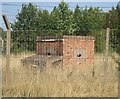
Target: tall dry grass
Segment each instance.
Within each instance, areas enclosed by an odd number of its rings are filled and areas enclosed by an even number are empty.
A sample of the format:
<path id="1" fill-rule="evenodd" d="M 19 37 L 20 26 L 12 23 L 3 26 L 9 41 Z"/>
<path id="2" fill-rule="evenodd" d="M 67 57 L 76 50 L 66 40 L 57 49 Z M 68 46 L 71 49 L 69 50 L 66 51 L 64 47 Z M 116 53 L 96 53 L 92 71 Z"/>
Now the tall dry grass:
<path id="1" fill-rule="evenodd" d="M 108 70 L 107 77 L 108 77 L 104 85 L 103 83 L 104 73 L 103 75 L 104 60 L 105 60 L 100 53 L 100 55 L 95 55 L 94 64 L 90 66 L 87 66 L 90 68 L 77 68 L 79 67 L 73 68 L 67 68 L 63 69 L 59 68 L 53 68 L 48 66 L 45 70 L 41 71 L 38 69 L 34 69 L 28 68 L 21 66 L 21 59 L 26 57 L 27 56 L 34 55 L 31 53 L 27 54 L 13 55 L 11 55 L 11 82 L 8 84 L 10 85 L 9 87 L 5 85 L 5 57 L 3 57 L 3 69 L 3 75 L 2 94 L 4 96 L 8 96 L 12 97 L 15 96 L 15 97 L 19 96 L 26 97 L 30 96 L 35 97 L 43 97 L 41 96 L 48 97 L 71 97 L 69 96 L 79 97 L 104 96 L 117 96 L 118 94 L 118 88 L 117 71 L 116 69 L 117 65 L 112 57 L 109 57 L 109 67 L 106 69 Z M 93 71 L 94 69 L 94 73 Z"/>

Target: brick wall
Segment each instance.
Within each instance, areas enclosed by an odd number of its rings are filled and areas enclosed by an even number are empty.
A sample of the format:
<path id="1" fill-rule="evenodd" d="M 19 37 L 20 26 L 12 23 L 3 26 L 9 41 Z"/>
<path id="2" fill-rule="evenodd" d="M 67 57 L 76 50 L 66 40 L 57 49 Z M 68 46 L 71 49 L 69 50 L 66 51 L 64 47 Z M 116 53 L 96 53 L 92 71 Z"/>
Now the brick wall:
<path id="1" fill-rule="evenodd" d="M 81 66 L 86 65 L 91 66 L 89 65 L 93 63 L 94 55 L 94 39 L 93 37 L 83 36 L 63 36 L 61 40 L 59 41 L 41 41 L 41 39 L 38 40 L 37 43 L 36 53 L 39 55 L 48 55 L 49 52 L 52 55 L 63 55 L 63 67 L 76 66 Z"/>
<path id="2" fill-rule="evenodd" d="M 36 47 L 36 53 L 39 55 L 49 55 L 47 54 L 54 55 L 62 55 L 63 50 L 62 52 L 63 49 L 61 48 L 63 47 L 62 45 L 62 41 L 37 41 L 37 47 L 36 45 L 37 49 Z"/>
<path id="3" fill-rule="evenodd" d="M 94 54 L 94 42 L 93 38 L 89 37 L 91 38 L 87 37 L 88 38 L 77 36 L 78 37 L 72 36 L 64 36 L 63 39 L 64 39 L 63 42 L 63 66 L 81 66 L 85 65 L 90 64 L 93 62 Z"/>

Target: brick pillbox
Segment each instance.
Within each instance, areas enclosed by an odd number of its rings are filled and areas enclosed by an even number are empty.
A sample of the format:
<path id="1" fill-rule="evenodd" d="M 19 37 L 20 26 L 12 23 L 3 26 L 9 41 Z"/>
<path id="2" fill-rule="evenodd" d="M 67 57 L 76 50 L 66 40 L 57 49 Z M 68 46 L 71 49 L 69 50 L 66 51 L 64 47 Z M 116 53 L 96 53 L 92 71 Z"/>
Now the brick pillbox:
<path id="1" fill-rule="evenodd" d="M 36 53 L 39 55 L 57 55 L 62 56 L 62 59 L 63 67 L 80 66 L 89 65 L 93 63 L 94 59 L 94 41 L 95 41 L 94 37 L 88 36 L 46 36 L 44 37 L 38 37 L 36 41 Z"/>

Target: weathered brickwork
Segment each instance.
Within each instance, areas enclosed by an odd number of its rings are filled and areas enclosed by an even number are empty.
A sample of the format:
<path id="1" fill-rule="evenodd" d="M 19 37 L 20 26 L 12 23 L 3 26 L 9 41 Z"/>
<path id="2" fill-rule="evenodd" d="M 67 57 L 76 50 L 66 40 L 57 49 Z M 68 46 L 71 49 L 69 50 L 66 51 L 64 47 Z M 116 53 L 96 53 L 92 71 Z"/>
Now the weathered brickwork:
<path id="1" fill-rule="evenodd" d="M 62 55 L 62 51 L 63 53 L 62 49 L 62 47 L 63 49 L 62 44 L 63 46 L 62 41 L 46 41 L 48 42 L 43 41 L 39 41 L 38 43 L 37 41 L 37 45 L 36 48 L 37 46 L 36 50 L 37 48 L 36 53 L 39 55 Z"/>
<path id="2" fill-rule="evenodd" d="M 83 38 L 79 36 L 80 37 L 76 38 L 72 36 L 70 38 L 70 36 L 68 37 L 63 37 L 64 41 L 63 39 L 63 66 L 78 66 L 87 65 L 89 62 L 89 64 L 93 62 L 94 54 L 94 39 L 92 38 L 86 37 L 85 39 L 83 36 Z"/>
<path id="3" fill-rule="evenodd" d="M 93 63 L 94 55 L 94 39 L 93 37 L 83 36 L 63 36 L 62 39 L 56 40 L 58 38 L 52 38 L 52 40 L 48 39 L 46 40 L 48 41 L 42 40 L 44 41 L 40 40 L 37 40 L 36 53 L 39 55 L 59 55 L 63 56 L 63 67 L 77 66 L 81 66 Z"/>

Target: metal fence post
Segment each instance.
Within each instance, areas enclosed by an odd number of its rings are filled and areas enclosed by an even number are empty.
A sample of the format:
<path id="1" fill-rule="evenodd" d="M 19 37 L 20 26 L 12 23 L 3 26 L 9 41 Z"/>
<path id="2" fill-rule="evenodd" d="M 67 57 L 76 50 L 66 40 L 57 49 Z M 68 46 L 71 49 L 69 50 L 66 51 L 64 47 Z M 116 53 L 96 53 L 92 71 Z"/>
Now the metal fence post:
<path id="1" fill-rule="evenodd" d="M 103 80 L 104 83 L 102 84 L 105 84 L 107 79 L 108 73 L 108 65 L 109 51 L 109 38 L 110 28 L 107 28 L 106 31 L 106 43 L 105 54 L 105 58 L 104 71 L 104 82 Z"/>

